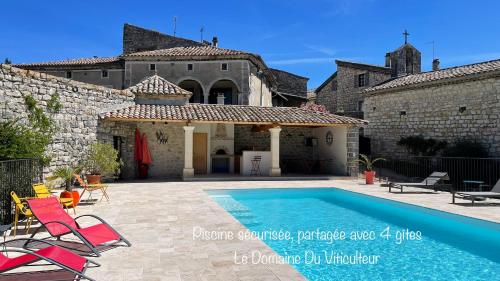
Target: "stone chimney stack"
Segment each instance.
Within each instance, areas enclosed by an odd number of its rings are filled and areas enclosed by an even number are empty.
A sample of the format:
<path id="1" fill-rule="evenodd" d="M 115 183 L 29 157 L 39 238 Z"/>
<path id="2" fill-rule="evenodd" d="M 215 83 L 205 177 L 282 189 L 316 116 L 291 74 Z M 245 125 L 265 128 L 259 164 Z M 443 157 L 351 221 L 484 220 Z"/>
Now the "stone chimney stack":
<path id="1" fill-rule="evenodd" d="M 439 70 L 440 68 L 440 63 L 439 59 L 434 59 L 432 62 L 432 70 L 435 71 Z"/>
<path id="2" fill-rule="evenodd" d="M 386 53 L 385 58 L 385 67 L 391 67 L 391 57 L 390 59 L 391 54 L 390 53 Z"/>
<path id="3" fill-rule="evenodd" d="M 214 36 L 212 40 L 212 44 L 214 47 L 218 47 L 218 37 Z"/>
<path id="4" fill-rule="evenodd" d="M 225 98 L 224 94 L 220 93 L 219 93 L 217 97 L 217 104 L 222 104 L 223 106 Z"/>

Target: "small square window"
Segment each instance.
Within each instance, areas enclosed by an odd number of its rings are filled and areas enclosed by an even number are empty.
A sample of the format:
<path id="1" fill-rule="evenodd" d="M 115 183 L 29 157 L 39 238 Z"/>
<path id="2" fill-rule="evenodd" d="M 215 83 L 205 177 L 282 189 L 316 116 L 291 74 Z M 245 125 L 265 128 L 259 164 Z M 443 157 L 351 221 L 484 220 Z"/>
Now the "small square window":
<path id="1" fill-rule="evenodd" d="M 156 64 L 150 64 L 149 67 L 150 71 L 155 71 L 156 69 Z"/>
<path id="2" fill-rule="evenodd" d="M 102 73 L 102 78 L 108 78 L 109 76 L 108 70 L 102 70 L 101 75 Z"/>
<path id="3" fill-rule="evenodd" d="M 226 63 L 222 63 L 221 66 L 221 70 L 223 71 L 227 71 L 228 69 L 228 64 Z"/>
<path id="4" fill-rule="evenodd" d="M 187 69 L 188 71 L 192 71 L 193 69 L 193 64 L 187 64 Z"/>
<path id="5" fill-rule="evenodd" d="M 67 71 L 66 74 L 66 78 L 71 79 L 72 77 L 72 72 L 71 71 Z"/>

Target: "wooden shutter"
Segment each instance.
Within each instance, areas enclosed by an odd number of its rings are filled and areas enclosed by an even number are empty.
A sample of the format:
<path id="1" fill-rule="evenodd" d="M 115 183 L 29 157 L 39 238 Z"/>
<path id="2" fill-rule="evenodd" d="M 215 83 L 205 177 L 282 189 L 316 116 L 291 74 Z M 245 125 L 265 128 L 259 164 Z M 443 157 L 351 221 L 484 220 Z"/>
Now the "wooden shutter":
<path id="1" fill-rule="evenodd" d="M 365 73 L 364 80 L 365 78 L 365 86 L 368 86 L 369 84 L 369 72 Z"/>
<path id="2" fill-rule="evenodd" d="M 355 74 L 357 75 L 354 75 L 354 86 L 355 88 L 359 87 L 359 74 Z"/>

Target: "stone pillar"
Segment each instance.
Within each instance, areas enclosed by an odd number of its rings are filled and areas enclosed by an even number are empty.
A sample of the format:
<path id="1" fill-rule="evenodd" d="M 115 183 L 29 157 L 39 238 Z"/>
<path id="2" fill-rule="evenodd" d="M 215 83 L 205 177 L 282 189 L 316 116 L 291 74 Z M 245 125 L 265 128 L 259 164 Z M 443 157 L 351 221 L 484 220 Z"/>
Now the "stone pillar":
<path id="1" fill-rule="evenodd" d="M 183 174 L 183 178 L 189 177 L 193 177 L 194 175 L 193 160 L 193 138 L 194 126 L 184 126 L 185 142 L 184 144 L 185 156 Z"/>
<path id="2" fill-rule="evenodd" d="M 281 128 L 279 127 L 274 127 L 276 128 L 271 128 L 269 129 L 271 136 L 270 135 L 271 143 L 271 163 L 270 176 L 279 176 L 281 175 L 280 162 L 280 134 Z"/>
<path id="3" fill-rule="evenodd" d="M 208 104 L 209 102 L 209 92 L 205 93 L 204 92 L 203 98 L 203 102 L 201 103 L 205 104 Z"/>
<path id="4" fill-rule="evenodd" d="M 347 128 L 347 174 L 352 177 L 357 177 L 359 172 L 359 163 L 355 162 L 358 158 L 359 152 L 359 127 Z"/>

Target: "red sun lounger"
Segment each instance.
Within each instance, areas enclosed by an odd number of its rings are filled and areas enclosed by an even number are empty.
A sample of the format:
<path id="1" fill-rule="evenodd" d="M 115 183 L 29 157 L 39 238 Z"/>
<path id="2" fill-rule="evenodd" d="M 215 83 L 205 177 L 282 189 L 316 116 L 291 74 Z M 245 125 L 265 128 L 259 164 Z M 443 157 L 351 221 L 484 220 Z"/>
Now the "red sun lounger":
<path id="1" fill-rule="evenodd" d="M 85 271 L 92 265 L 92 267 L 97 267 L 101 265 L 93 261 L 89 260 L 61 247 L 57 246 L 49 241 L 25 238 L 8 241 L 0 244 L 0 280 L 3 273 L 24 266 L 32 266 L 36 263 L 42 261 L 46 263 L 37 265 L 53 265 L 58 267 L 75 275 L 76 280 L 86 279 L 87 280 L 95 280 L 85 275 Z M 19 241 L 19 242 L 24 242 L 25 246 L 36 242 L 37 246 L 43 243 L 46 247 L 41 249 L 31 250 L 26 246 L 23 248 L 13 248 L 6 246 Z M 8 253 L 17 253 L 15 257 L 8 257 Z"/>
<path id="2" fill-rule="evenodd" d="M 63 236 L 71 234 L 75 236 L 97 256 L 100 256 L 99 250 L 113 246 L 126 246 L 130 247 L 132 245 L 126 239 L 101 218 L 94 215 L 82 215 L 73 219 L 69 214 L 65 212 L 58 201 L 56 197 L 50 197 L 27 200 L 32 212 L 37 219 L 43 226 L 39 228 L 30 236 L 33 237 L 42 229 L 46 229 L 51 236 L 59 239 Z M 81 227 L 77 221 L 83 217 L 90 217 L 99 221 L 99 223 L 88 227 Z"/>

